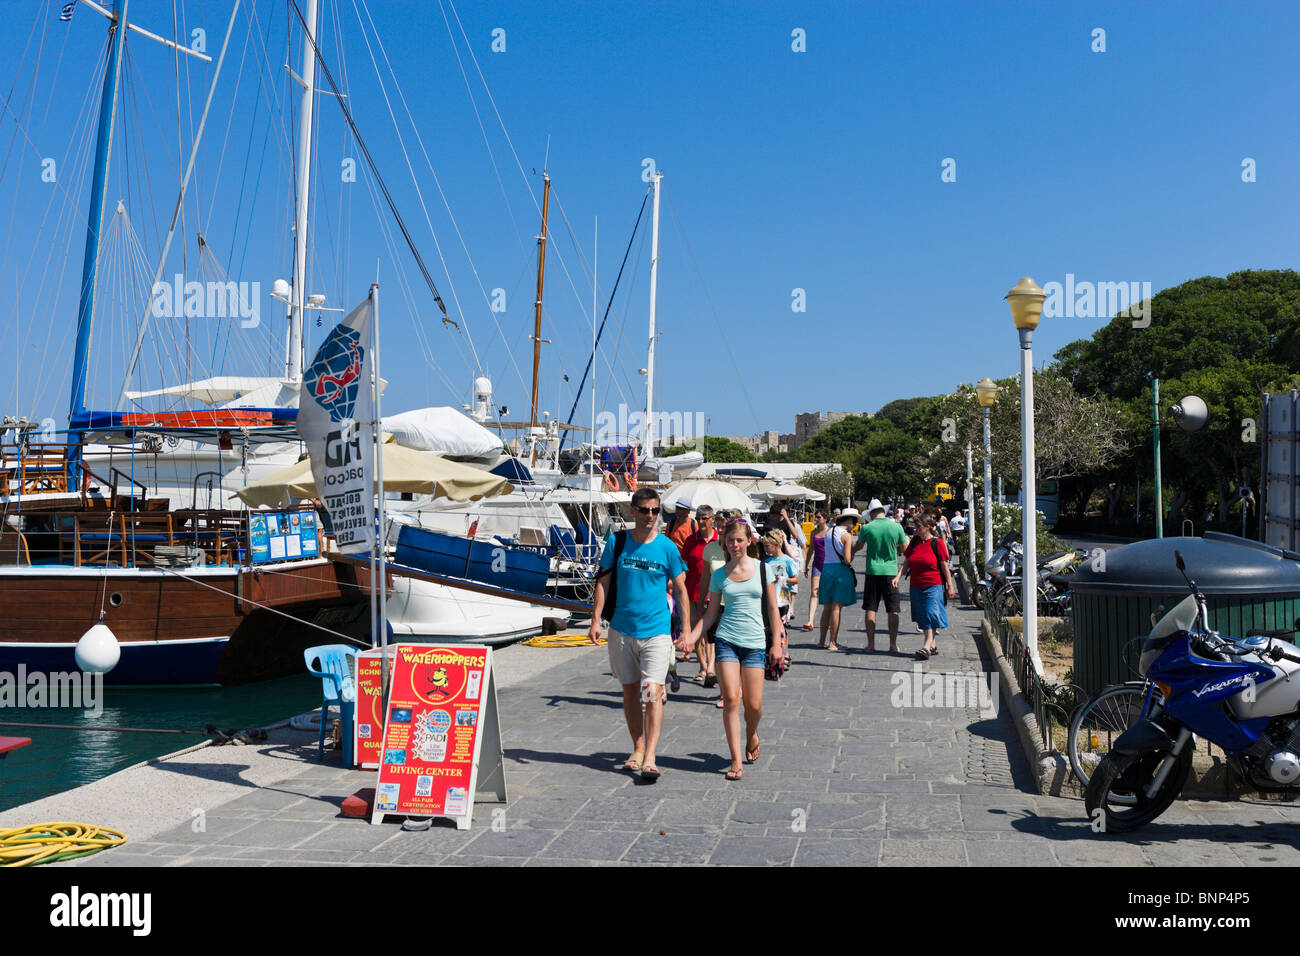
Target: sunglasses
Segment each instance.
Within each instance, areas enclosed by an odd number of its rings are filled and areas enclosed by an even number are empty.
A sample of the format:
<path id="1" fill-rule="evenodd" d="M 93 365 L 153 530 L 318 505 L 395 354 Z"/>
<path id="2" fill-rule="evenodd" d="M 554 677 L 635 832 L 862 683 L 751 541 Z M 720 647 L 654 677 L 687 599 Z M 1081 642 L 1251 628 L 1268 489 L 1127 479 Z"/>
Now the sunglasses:
<path id="1" fill-rule="evenodd" d="M 661 510 L 659 506 L 652 507 L 634 506 L 632 510 L 644 515 L 655 515 L 659 514 Z"/>

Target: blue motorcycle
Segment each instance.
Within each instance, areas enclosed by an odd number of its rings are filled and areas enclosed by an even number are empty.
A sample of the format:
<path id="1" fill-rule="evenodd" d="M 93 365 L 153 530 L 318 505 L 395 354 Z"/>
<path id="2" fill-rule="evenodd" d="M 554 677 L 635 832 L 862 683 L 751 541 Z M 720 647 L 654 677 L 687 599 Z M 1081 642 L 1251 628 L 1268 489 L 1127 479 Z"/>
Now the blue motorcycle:
<path id="1" fill-rule="evenodd" d="M 1127 832 L 1148 823 L 1167 809 L 1181 792 L 1191 768 L 1195 736 L 1203 737 L 1224 750 L 1233 768 L 1251 785 L 1264 790 L 1292 789 L 1300 777 L 1300 650 L 1283 639 L 1295 631 L 1253 631 L 1241 640 L 1221 635 L 1210 628 L 1204 596 L 1186 574 L 1182 555 L 1174 552 L 1191 594 L 1156 622 L 1142 649 L 1138 671 L 1161 693 L 1148 695 L 1150 712 L 1117 739 L 1091 776 L 1084 801 L 1095 830 L 1109 832 Z"/>

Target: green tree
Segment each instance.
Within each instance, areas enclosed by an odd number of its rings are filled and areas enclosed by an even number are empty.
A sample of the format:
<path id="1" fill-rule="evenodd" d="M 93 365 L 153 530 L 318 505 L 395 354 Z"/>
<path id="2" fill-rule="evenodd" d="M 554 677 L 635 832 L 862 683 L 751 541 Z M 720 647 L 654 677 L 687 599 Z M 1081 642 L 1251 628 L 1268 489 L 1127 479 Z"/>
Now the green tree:
<path id="1" fill-rule="evenodd" d="M 705 445 L 704 452 L 706 462 L 745 463 L 758 461 L 756 457 L 744 446 L 722 436 L 708 436 L 704 439 Z M 664 457 L 700 450 L 698 440 L 688 445 L 674 446 L 661 452 L 660 455 Z"/>
<path id="2" fill-rule="evenodd" d="M 840 468 L 827 466 L 802 473 L 797 479 L 797 483 L 827 496 L 828 504 L 850 501 L 854 494 L 854 483 L 852 475 Z"/>

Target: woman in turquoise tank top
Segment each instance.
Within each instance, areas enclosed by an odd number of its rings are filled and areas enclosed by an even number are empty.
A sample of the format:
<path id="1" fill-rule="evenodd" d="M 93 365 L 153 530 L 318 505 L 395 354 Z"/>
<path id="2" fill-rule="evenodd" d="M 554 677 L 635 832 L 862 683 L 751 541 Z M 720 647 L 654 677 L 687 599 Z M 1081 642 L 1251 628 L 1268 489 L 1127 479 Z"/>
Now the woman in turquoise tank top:
<path id="1" fill-rule="evenodd" d="M 726 780 L 739 780 L 743 775 L 740 712 L 743 703 L 745 720 L 744 761 L 752 764 L 761 753 L 757 730 L 761 718 L 765 663 L 770 659 L 777 661 L 784 657 L 785 633 L 777 607 L 773 582 L 769 579 L 765 590 L 762 586 L 762 562 L 747 553 L 754 542 L 752 529 L 741 519 L 726 525 L 723 540 L 729 559 L 726 565 L 713 573 L 709 586 L 710 599 L 704 619 L 696 623 L 689 634 L 683 634 L 678 646 L 689 653 L 701 635 L 717 624 L 715 635 L 715 667 L 722 696 L 724 727 L 732 764 L 726 775 Z M 767 603 L 773 648 L 768 652 L 763 619 L 763 601 Z"/>

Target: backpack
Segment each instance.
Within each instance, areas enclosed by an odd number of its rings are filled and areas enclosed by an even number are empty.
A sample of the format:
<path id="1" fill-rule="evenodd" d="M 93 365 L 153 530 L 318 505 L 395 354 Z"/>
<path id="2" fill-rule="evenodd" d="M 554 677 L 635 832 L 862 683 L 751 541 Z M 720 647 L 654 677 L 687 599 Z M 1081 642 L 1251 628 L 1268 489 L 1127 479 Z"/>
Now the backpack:
<path id="1" fill-rule="evenodd" d="M 606 598 L 602 612 L 603 620 L 611 621 L 615 612 L 617 601 L 617 587 L 618 577 L 616 572 L 619 560 L 625 548 L 628 532 L 627 530 L 620 530 L 614 534 L 614 551 L 610 569 L 602 569 L 597 578 L 597 582 L 609 574 L 610 578 L 606 586 Z"/>

